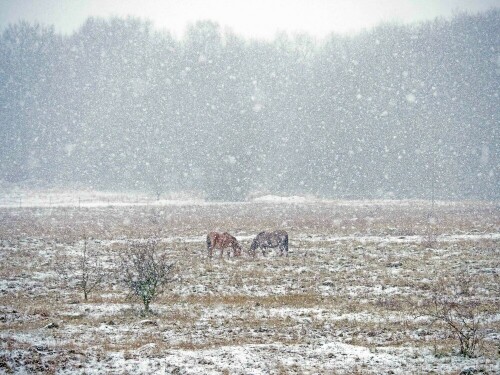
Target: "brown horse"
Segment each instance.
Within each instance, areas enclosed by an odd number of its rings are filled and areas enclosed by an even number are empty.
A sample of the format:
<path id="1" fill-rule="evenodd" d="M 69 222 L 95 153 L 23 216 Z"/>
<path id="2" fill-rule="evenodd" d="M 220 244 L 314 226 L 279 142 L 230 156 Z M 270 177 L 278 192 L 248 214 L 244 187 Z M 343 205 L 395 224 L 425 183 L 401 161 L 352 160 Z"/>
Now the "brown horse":
<path id="1" fill-rule="evenodd" d="M 221 249 L 220 256 L 222 257 L 225 248 L 230 247 L 233 249 L 233 256 L 240 256 L 242 250 L 240 245 L 235 237 L 226 232 L 222 233 L 216 232 L 210 232 L 207 236 L 207 244 L 208 256 L 212 257 L 214 249 Z M 227 253 L 228 257 L 230 256 L 230 249 Z"/>
<path id="2" fill-rule="evenodd" d="M 263 251 L 268 248 L 274 248 L 278 247 L 280 251 L 280 256 L 283 256 L 283 252 L 288 257 L 288 235 L 286 231 L 282 230 L 275 230 L 277 231 L 268 232 L 264 231 L 259 233 L 255 238 L 252 243 L 250 248 L 250 252 L 254 257 L 256 254 L 256 249 L 259 248 L 263 250 Z"/>

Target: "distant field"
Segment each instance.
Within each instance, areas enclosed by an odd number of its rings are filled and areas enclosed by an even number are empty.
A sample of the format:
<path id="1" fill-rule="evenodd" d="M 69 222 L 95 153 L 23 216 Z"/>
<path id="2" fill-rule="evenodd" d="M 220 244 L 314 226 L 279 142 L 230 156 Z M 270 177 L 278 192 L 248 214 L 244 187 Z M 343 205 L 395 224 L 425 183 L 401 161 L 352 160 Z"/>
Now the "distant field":
<path id="1" fill-rule="evenodd" d="M 0 373 L 118 373 L 229 374 L 403 374 L 418 373 L 457 374 L 466 369 L 491 375 L 500 372 L 500 289 L 500 207 L 494 202 L 437 202 L 433 211 L 429 201 L 325 201 L 269 197 L 255 202 L 211 204 L 190 198 L 147 201 L 128 196 L 129 204 L 118 204 L 116 197 L 95 197 L 92 204 L 62 204 L 63 198 L 52 198 L 46 206 L 46 196 L 21 203 L 0 204 L 0 323 Z M 117 282 L 117 256 L 132 241 L 143 241 L 153 237 L 159 239 L 162 249 L 176 264 L 176 279 L 152 306 L 154 315 L 140 316 L 140 305 L 129 300 L 125 287 Z M 287 259 L 272 252 L 253 259 L 245 252 L 241 258 L 207 258 L 205 236 L 211 230 L 230 231 L 247 250 L 254 235 L 263 229 L 287 229 L 290 237 L 290 255 Z M 444 322 L 431 323 L 427 308 L 437 294 L 452 293 L 461 304 L 475 303 L 473 312 L 480 325 L 480 344 L 472 359 L 458 355 L 458 339 Z M 77 274 L 61 278 L 61 267 L 78 264 L 85 235 L 89 247 L 99 250 L 107 271 L 104 283 L 85 303 L 76 283 Z"/>

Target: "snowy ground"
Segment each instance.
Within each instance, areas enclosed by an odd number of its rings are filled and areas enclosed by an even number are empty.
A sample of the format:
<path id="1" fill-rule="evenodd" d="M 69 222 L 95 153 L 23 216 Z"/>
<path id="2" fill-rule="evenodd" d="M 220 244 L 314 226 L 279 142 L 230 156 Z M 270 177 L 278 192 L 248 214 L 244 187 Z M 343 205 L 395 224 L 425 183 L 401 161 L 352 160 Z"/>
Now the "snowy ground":
<path id="1" fill-rule="evenodd" d="M 176 193 L 162 194 L 159 197 L 142 193 L 125 193 L 107 192 L 88 190 L 75 190 L 71 191 L 54 189 L 40 190 L 35 191 L 23 189 L 0 189 L 0 207 L 8 208 L 11 207 L 26 208 L 41 207 L 93 207 L 154 206 L 177 205 L 205 204 L 195 193 Z"/>
<path id="2" fill-rule="evenodd" d="M 221 204 L 209 204 L 187 200 L 182 203 L 77 205 L 35 204 L 20 207 L 14 203 L 0 209 L 0 373 L 62 373 L 283 374 L 401 374 L 418 373 L 457 374 L 465 370 L 488 374 L 500 373 L 500 293 L 497 285 L 500 268 L 500 212 L 497 204 L 468 202 L 438 203 L 432 215 L 430 203 L 385 201 L 329 202 L 307 199 L 266 197 L 256 202 Z M 115 280 L 116 256 L 131 241 L 154 237 L 161 239 L 162 248 L 176 263 L 176 280 L 153 305 L 154 315 L 140 316 L 140 305 L 131 303 L 124 288 Z M 489 313 L 481 317 L 481 345 L 475 358 L 463 358 L 457 354 L 458 341 L 446 326 L 429 322 L 419 309 L 439 283 L 463 279 L 464 275 L 473 279 L 474 297 L 480 299 Z M 267 228 L 284 228 L 290 233 L 290 256 L 283 259 L 273 252 L 253 259 L 246 254 L 242 258 L 206 259 L 205 234 L 212 230 L 226 230 L 234 234 L 246 250 L 256 232 Z M 90 238 L 89 246 L 101 250 L 108 273 L 104 284 L 85 303 L 75 281 L 65 281 L 60 276 L 61 258 L 69 264 L 77 261 L 82 248 L 84 234 Z"/>

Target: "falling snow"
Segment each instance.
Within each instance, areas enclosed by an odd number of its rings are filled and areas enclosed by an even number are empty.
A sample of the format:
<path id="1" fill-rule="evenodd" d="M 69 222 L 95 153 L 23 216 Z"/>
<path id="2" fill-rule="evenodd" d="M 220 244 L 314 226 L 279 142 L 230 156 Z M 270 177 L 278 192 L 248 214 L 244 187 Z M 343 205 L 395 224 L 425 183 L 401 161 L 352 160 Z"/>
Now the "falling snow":
<path id="1" fill-rule="evenodd" d="M 280 34 L 272 41 L 247 40 L 209 21 L 194 23 L 182 38 L 174 38 L 166 31 L 155 30 L 152 24 L 135 18 L 88 19 L 81 28 L 64 38 L 49 27 L 19 22 L 3 30 L 0 46 L 0 97 L 2 116 L 0 144 L 0 182 L 8 186 L 73 187 L 113 191 L 136 191 L 159 195 L 183 191 L 196 191 L 208 200 L 240 201 L 259 194 L 298 195 L 338 198 L 494 199 L 499 198 L 498 179 L 499 152 L 498 141 L 498 36 L 499 12 L 494 10 L 478 15 L 461 14 L 450 20 L 439 20 L 408 26 L 386 24 L 349 37 L 334 34 L 319 42 L 305 35 Z"/>
<path id="2" fill-rule="evenodd" d="M 6 26 L 0 37 L 0 372 L 27 373 L 317 374 L 322 373 L 500 373 L 498 294 L 500 224 L 498 202 L 500 198 L 499 167 L 500 9 L 407 25 L 388 23 L 352 35 L 331 34 L 320 41 L 304 33 L 278 33 L 273 40 L 248 39 L 211 21 L 197 21 L 179 38 L 141 18 L 88 18 L 78 30 L 62 36 L 54 27 L 22 21 Z M 153 237 L 164 257 L 175 262 L 175 275 L 164 294 L 154 302 L 153 314 L 145 318 L 121 285 L 119 259 L 134 244 L 149 243 Z M 288 231 L 290 254 L 284 258 L 265 250 L 255 258 L 245 251 L 242 257 L 212 258 L 207 254 L 206 235 L 212 230 L 232 232 L 246 250 L 257 233 L 273 228 Z M 469 309 L 460 322 L 479 321 L 480 344 L 473 356 L 458 356 L 456 335 L 442 320 L 433 326 L 429 306 L 437 306 L 438 291 L 451 296 L 453 309 Z M 87 247 L 96 251 L 94 267 L 104 273 L 90 299 L 80 299 Z"/>

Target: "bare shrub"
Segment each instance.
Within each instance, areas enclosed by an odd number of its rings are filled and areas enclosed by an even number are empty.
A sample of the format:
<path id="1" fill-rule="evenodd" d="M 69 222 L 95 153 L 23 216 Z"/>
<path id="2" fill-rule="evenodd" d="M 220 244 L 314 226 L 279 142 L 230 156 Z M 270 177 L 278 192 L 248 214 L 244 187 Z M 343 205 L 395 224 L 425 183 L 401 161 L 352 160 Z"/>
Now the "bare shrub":
<path id="1" fill-rule="evenodd" d="M 437 219 L 434 213 L 432 212 L 427 215 L 427 225 L 426 225 L 424 237 L 422 239 L 422 245 L 426 248 L 436 248 L 437 246 L 437 234 L 438 230 L 437 225 Z"/>
<path id="2" fill-rule="evenodd" d="M 137 242 L 131 243 L 126 251 L 120 255 L 121 277 L 124 284 L 129 288 L 132 295 L 140 300 L 144 306 L 144 313 L 151 313 L 150 304 L 159 295 L 164 291 L 164 287 L 174 279 L 171 275 L 174 267 L 174 263 L 170 263 L 166 253 L 158 251 L 158 240 L 151 239 L 144 243 Z"/>
<path id="3" fill-rule="evenodd" d="M 90 294 L 98 288 L 102 282 L 105 276 L 105 270 L 102 261 L 102 254 L 96 243 L 89 241 L 88 237 L 84 233 L 83 240 L 83 244 L 76 257 L 76 260 L 68 255 L 65 248 L 64 253 L 60 253 L 56 256 L 55 263 L 55 270 L 59 277 L 68 284 L 76 280 L 76 286 L 83 294 L 85 302 L 87 301 Z"/>
<path id="4" fill-rule="evenodd" d="M 429 299 L 423 302 L 419 308 L 420 315 L 427 316 L 431 319 L 431 324 L 440 323 L 458 340 L 459 346 L 459 354 L 465 357 L 475 357 L 483 337 L 482 327 L 488 315 L 492 313 L 486 303 L 475 297 L 477 285 L 471 275 L 465 271 L 454 277 L 442 278 L 437 281 Z"/>
<path id="5" fill-rule="evenodd" d="M 84 295 L 84 300 L 87 301 L 89 295 L 94 289 L 100 285 L 104 277 L 104 270 L 99 253 L 93 248 L 89 249 L 87 245 L 87 238 L 84 238 L 84 242 L 79 261 L 79 285 Z"/>

